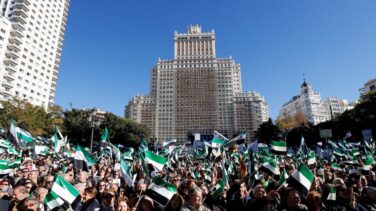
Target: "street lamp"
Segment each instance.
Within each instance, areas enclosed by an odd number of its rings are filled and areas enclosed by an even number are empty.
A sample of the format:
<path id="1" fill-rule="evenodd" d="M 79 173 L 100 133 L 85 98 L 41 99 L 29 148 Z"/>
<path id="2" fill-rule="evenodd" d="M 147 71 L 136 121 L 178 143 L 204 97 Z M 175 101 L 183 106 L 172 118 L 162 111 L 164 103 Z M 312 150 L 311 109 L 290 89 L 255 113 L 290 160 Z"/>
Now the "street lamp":
<path id="1" fill-rule="evenodd" d="M 99 114 L 98 116 L 97 109 L 93 108 L 95 109 L 92 109 L 90 113 L 89 112 L 88 121 L 89 122 L 91 129 L 91 135 L 90 150 L 91 154 L 93 152 L 92 147 L 93 149 L 93 141 L 94 131 L 95 127 L 99 126 L 101 122 L 100 121 Z"/>

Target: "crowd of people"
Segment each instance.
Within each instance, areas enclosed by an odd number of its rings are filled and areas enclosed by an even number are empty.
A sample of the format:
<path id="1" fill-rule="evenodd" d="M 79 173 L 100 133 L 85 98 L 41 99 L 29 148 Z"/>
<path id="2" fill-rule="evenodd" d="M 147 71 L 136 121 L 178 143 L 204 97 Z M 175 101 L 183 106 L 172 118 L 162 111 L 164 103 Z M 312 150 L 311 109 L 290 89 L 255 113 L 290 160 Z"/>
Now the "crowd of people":
<path id="1" fill-rule="evenodd" d="M 146 165 L 150 170 L 145 172 L 145 166 L 140 159 L 128 160 L 133 177 L 133 184 L 128 184 L 124 179 L 116 156 L 98 159 L 95 163 L 87 168 L 77 168 L 74 163 L 74 159 L 66 157 L 62 159 L 52 153 L 45 155 L 35 155 L 25 150 L 22 155 L 22 162 L 10 172 L 0 175 L 0 210 L 7 206 L 8 210 L 31 211 L 40 211 L 49 210 L 45 197 L 50 192 L 56 176 L 60 175 L 73 186 L 80 193 L 72 203 L 65 202 L 52 210 L 62 210 L 89 211 L 93 210 L 114 211 L 140 210 L 144 211 L 159 210 L 170 211 L 174 210 L 195 211 L 218 210 L 236 211 L 245 210 L 310 210 L 314 211 L 325 210 L 357 210 L 366 211 L 376 210 L 376 178 L 374 160 L 366 170 L 362 168 L 365 164 L 360 153 L 352 163 L 344 162 L 339 156 L 332 159 L 316 156 L 317 162 L 308 165 L 305 154 L 297 163 L 297 155 L 273 155 L 277 165 L 277 171 L 272 172 L 260 166 L 262 155 L 253 154 L 241 151 L 237 144 L 228 148 L 218 156 L 213 156 L 210 152 L 203 157 L 195 158 L 195 153 L 175 157 L 175 162 L 170 163 L 161 170 L 157 170 L 150 164 Z M 145 194 L 154 177 L 158 177 L 175 186 L 177 191 L 165 207 Z M 283 174 L 292 175 L 302 165 L 308 166 L 314 178 L 309 184 L 310 188 L 304 191 L 289 183 L 287 179 L 281 182 Z M 218 196 L 213 196 L 213 188 L 219 180 L 225 180 L 225 186 Z M 0 158 L 12 160 L 14 155 L 4 153 Z M 172 157 L 167 153 L 166 157 Z"/>

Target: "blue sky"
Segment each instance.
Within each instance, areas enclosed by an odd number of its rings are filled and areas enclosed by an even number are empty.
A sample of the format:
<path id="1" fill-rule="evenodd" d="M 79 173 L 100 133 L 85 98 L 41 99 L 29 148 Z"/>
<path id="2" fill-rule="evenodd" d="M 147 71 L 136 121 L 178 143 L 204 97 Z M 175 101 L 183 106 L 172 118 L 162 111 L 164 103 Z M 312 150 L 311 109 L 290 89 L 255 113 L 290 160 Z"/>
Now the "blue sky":
<path id="1" fill-rule="evenodd" d="M 376 77 L 376 1 L 372 0 L 241 0 L 113 0 L 109 1 L 89 0 L 75 0 L 71 2 L 58 81 L 55 103 L 65 108 L 98 107 L 123 117 L 125 104 L 136 94 L 145 94 L 149 93 L 150 67 L 156 64 L 159 57 L 165 59 L 173 58 L 173 31 L 185 32 L 189 24 L 200 24 L 204 31 L 215 30 L 216 34 L 217 57 L 232 56 L 235 61 L 241 64 L 243 90 L 257 91 L 264 95 L 269 105 L 271 117 L 275 118 L 281 105 L 298 93 L 305 72 L 306 79 L 322 97 L 335 96 L 353 101 L 359 97 L 358 89 L 368 80 Z"/>

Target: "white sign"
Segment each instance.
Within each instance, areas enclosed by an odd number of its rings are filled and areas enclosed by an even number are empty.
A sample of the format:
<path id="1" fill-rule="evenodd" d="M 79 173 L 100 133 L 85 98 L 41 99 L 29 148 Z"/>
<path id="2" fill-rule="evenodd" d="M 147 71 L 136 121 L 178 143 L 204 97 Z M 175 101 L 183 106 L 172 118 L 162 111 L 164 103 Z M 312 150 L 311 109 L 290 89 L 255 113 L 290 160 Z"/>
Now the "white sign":
<path id="1" fill-rule="evenodd" d="M 194 136 L 194 140 L 196 141 L 200 141 L 201 139 L 200 133 L 195 133 Z"/>

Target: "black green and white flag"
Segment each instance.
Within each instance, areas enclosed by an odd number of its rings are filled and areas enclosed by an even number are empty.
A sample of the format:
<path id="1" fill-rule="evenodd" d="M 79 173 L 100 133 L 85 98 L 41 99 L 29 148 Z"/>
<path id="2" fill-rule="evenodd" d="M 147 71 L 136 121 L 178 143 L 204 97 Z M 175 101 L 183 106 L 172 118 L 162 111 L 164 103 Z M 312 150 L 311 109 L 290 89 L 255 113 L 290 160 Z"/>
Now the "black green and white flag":
<path id="1" fill-rule="evenodd" d="M 51 192 L 46 195 L 44 202 L 50 210 L 51 210 L 64 204 L 64 201 L 55 193 L 51 191 Z"/>
<path id="2" fill-rule="evenodd" d="M 82 147 L 79 145 L 78 144 L 75 148 L 74 160 L 74 164 L 76 168 L 80 169 L 87 168 L 95 163 L 95 160 L 93 156 Z"/>
<path id="3" fill-rule="evenodd" d="M 4 162 L 6 163 L 0 163 L 0 175 L 8 174 L 12 172 L 13 168 L 10 166 L 8 162 Z"/>
<path id="4" fill-rule="evenodd" d="M 280 174 L 279 168 L 276 162 L 273 158 L 266 158 L 262 160 L 261 167 L 260 167 L 261 169 L 269 174 L 278 175 Z"/>
<path id="5" fill-rule="evenodd" d="M 148 150 L 146 150 L 145 153 L 145 159 L 146 163 L 150 164 L 157 170 L 162 171 L 168 160 L 168 159 L 158 155 Z"/>
<path id="6" fill-rule="evenodd" d="M 120 167 L 121 171 L 121 175 L 122 177 L 129 187 L 133 187 L 133 180 L 131 172 L 131 168 L 128 164 L 127 162 L 122 159 L 121 158 Z"/>
<path id="7" fill-rule="evenodd" d="M 34 139 L 31 134 L 27 131 L 21 128 L 16 126 L 14 122 L 15 121 L 11 121 L 10 130 L 9 129 L 10 135 L 10 139 L 14 141 L 16 144 L 20 144 L 22 142 L 26 142 L 28 143 L 33 142 Z"/>
<path id="8" fill-rule="evenodd" d="M 108 137 L 108 130 L 106 126 L 101 136 L 101 141 L 102 143 L 106 142 L 106 141 Z"/>
<path id="9" fill-rule="evenodd" d="M 175 143 L 178 141 L 175 139 L 171 139 L 167 140 L 163 141 L 163 142 L 162 146 L 165 147 L 169 145 L 170 144 Z"/>
<path id="10" fill-rule="evenodd" d="M 62 177 L 58 174 L 56 174 L 51 190 L 52 191 L 61 198 L 71 204 L 76 198 L 79 195 L 79 191 L 75 189 L 73 185 L 72 185 L 68 182 Z"/>
<path id="11" fill-rule="evenodd" d="M 223 181 L 222 181 L 225 185 L 229 185 L 229 180 L 228 173 L 223 162 L 221 162 L 221 166 L 222 176 Z"/>
<path id="12" fill-rule="evenodd" d="M 284 141 L 272 141 L 271 144 L 271 149 L 274 154 L 286 154 L 287 150 L 286 142 Z"/>
<path id="13" fill-rule="evenodd" d="M 367 171 L 371 170 L 372 166 L 374 163 L 375 162 L 374 158 L 370 155 L 369 154 L 363 162 L 363 170 Z"/>
<path id="14" fill-rule="evenodd" d="M 228 140 L 229 139 L 217 131 L 214 131 L 214 135 L 213 133 L 214 138 L 222 139 L 223 141 L 227 142 Z"/>
<path id="15" fill-rule="evenodd" d="M 127 152 L 126 150 L 122 155 L 125 160 L 133 160 L 134 149 L 133 148 L 129 148 Z"/>
<path id="16" fill-rule="evenodd" d="M 335 149 L 334 148 L 333 154 L 340 157 L 343 157 L 344 155 L 339 148 Z"/>
<path id="17" fill-rule="evenodd" d="M 49 152 L 49 147 L 45 145 L 35 145 L 34 147 L 34 151 L 36 155 L 38 155 L 47 156 L 48 150 Z"/>
<path id="18" fill-rule="evenodd" d="M 57 139 L 57 134 L 55 133 L 52 138 L 54 146 L 54 151 L 55 153 L 59 153 L 60 151 L 61 146 L 60 145 L 58 137 Z"/>
<path id="19" fill-rule="evenodd" d="M 225 183 L 221 179 L 217 181 L 215 185 L 211 187 L 210 191 L 211 195 L 214 199 L 218 198 L 223 191 L 225 187 Z"/>
<path id="20" fill-rule="evenodd" d="M 159 177 L 155 177 L 153 181 L 145 192 L 145 195 L 149 197 L 159 204 L 165 207 L 166 207 L 168 203 L 171 199 L 176 192 L 177 194 L 177 189 L 175 185 L 168 183 L 164 181 L 160 178 Z"/>
<path id="21" fill-rule="evenodd" d="M 225 144 L 226 142 L 225 140 L 218 138 L 213 138 L 211 143 L 211 147 L 214 148 L 219 148 Z"/>
<path id="22" fill-rule="evenodd" d="M 341 170 L 343 169 L 339 166 L 341 165 L 337 163 L 333 163 L 332 165 L 331 163 L 331 167 L 335 170 Z"/>
<path id="23" fill-rule="evenodd" d="M 287 180 L 289 176 L 288 175 L 285 169 L 284 169 L 280 177 L 279 184 L 278 185 L 280 186 L 286 183 Z"/>
<path id="24" fill-rule="evenodd" d="M 288 180 L 288 185 L 289 187 L 293 187 L 299 191 L 302 195 L 306 197 L 311 186 L 314 176 L 312 172 L 310 170 L 306 165 L 302 165 L 292 173 Z"/>
<path id="25" fill-rule="evenodd" d="M 327 200 L 332 201 L 336 201 L 336 190 L 334 186 L 335 185 L 330 185 L 330 191 L 328 195 Z"/>
<path id="26" fill-rule="evenodd" d="M 307 163 L 309 165 L 317 164 L 316 163 L 316 153 L 314 151 L 310 151 L 308 154 Z"/>

